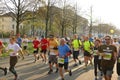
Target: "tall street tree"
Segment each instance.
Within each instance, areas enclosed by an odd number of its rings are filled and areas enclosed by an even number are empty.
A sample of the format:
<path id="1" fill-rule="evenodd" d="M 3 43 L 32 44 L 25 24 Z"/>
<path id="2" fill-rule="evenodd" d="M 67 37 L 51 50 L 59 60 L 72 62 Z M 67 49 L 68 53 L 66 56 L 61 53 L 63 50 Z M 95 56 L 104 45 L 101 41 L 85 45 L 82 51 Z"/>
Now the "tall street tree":
<path id="1" fill-rule="evenodd" d="M 16 21 L 16 34 L 20 33 L 19 27 L 21 23 L 25 20 L 24 17 L 25 11 L 30 10 L 31 10 L 31 9 L 37 1 L 38 0 L 4 0 L 4 4 L 5 4 L 8 11 L 13 13 L 13 15 L 11 15 Z"/>

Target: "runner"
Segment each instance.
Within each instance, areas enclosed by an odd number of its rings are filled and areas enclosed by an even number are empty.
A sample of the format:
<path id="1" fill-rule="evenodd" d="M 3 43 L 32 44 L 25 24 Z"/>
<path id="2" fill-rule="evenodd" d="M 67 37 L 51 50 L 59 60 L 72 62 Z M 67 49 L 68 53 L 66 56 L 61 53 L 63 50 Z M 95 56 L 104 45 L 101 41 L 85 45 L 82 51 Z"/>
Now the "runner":
<path id="1" fill-rule="evenodd" d="M 35 59 L 34 61 L 35 63 L 38 59 L 39 61 L 39 53 L 38 55 L 39 51 L 39 45 L 40 43 L 38 39 L 37 38 L 36 36 L 34 40 L 33 39 L 33 43 L 34 53 L 33 51 Z"/>
<path id="2" fill-rule="evenodd" d="M 106 36 L 105 38 L 106 42 L 106 44 L 101 45 L 98 49 L 100 57 L 101 55 L 102 57 L 101 64 L 102 70 L 104 74 L 104 79 L 107 80 L 111 80 L 111 79 L 113 72 L 114 65 L 117 58 L 117 48 L 113 45 L 111 43 L 111 37 L 110 36 Z M 106 66 L 106 64 L 107 64 L 107 65 Z"/>
<path id="3" fill-rule="evenodd" d="M 20 47 L 22 48 L 21 43 L 22 45 L 22 37 L 21 39 L 20 34 L 17 34 L 17 37 L 16 42 L 19 46 Z M 21 58 L 24 59 L 24 54 L 20 52 L 19 53 L 19 57 L 23 57 Z"/>
<path id="4" fill-rule="evenodd" d="M 23 50 L 24 54 L 25 54 L 29 55 L 29 53 L 27 49 L 28 47 L 28 40 L 27 35 L 24 35 L 23 39 L 22 40 L 23 46 Z"/>
<path id="5" fill-rule="evenodd" d="M 58 60 L 59 68 L 59 73 L 62 79 L 63 80 L 64 80 L 63 70 L 62 72 L 63 66 L 65 71 L 65 72 L 69 72 L 70 77 L 72 74 L 71 70 L 68 70 L 68 63 L 69 65 L 68 57 L 71 53 L 70 47 L 66 44 L 66 42 L 64 38 L 63 37 L 60 41 L 60 46 L 58 48 L 59 56 Z"/>
<path id="6" fill-rule="evenodd" d="M 54 35 L 50 35 L 50 37 L 48 41 L 49 41 L 49 66 L 50 70 L 49 70 L 48 74 L 52 74 L 50 73 L 54 71 L 53 70 L 52 68 L 54 63 L 56 66 L 56 74 L 58 71 L 58 66 L 57 62 L 58 48 L 58 42 L 54 37 Z"/>
<path id="7" fill-rule="evenodd" d="M 18 60 L 18 52 L 20 51 L 22 54 L 22 50 L 18 44 L 16 44 L 16 40 L 15 37 L 11 37 L 10 39 L 10 43 L 8 45 L 6 49 L 10 54 L 10 66 L 9 70 L 13 73 L 15 77 L 14 80 L 18 80 L 18 75 L 15 69 L 15 65 L 17 64 Z"/>
<path id="8" fill-rule="evenodd" d="M 43 35 L 42 38 L 40 42 L 41 54 L 40 54 L 43 59 L 43 62 L 44 60 L 46 64 L 47 62 L 46 54 L 49 42 L 48 41 Z"/>
<path id="9" fill-rule="evenodd" d="M 101 56 L 100 56 L 96 53 L 98 52 L 98 48 L 101 44 L 101 41 L 98 39 L 96 39 L 95 42 L 94 51 L 94 55 L 93 53 L 94 57 L 94 70 L 95 80 L 99 80 L 97 78 L 98 74 L 97 76 L 97 70 L 98 68 L 101 73 L 101 77 L 102 75 L 102 71 L 100 63 L 101 65 Z"/>
<path id="10" fill-rule="evenodd" d="M 22 37 L 21 39 L 20 34 L 17 34 L 17 41 L 16 39 L 17 44 L 21 47 L 22 41 Z"/>
<path id="11" fill-rule="evenodd" d="M 120 75 L 120 45 L 117 38 L 115 38 L 114 37 L 113 42 L 112 44 L 116 46 L 117 50 L 117 56 L 118 54 L 117 58 L 116 71 L 119 77 Z"/>
<path id="12" fill-rule="evenodd" d="M 117 54 L 119 51 L 119 49 L 120 45 L 118 41 L 117 42 L 117 38 L 115 38 L 114 37 L 113 42 L 112 44 L 116 46 L 117 50 Z"/>
<path id="13" fill-rule="evenodd" d="M 88 37 L 84 36 L 83 46 L 84 56 L 85 67 L 86 69 L 88 65 L 88 61 L 90 61 L 90 64 L 93 65 L 92 60 L 92 49 L 94 46 L 94 44 L 93 43 L 89 41 Z"/>
<path id="14" fill-rule="evenodd" d="M 118 50 L 117 54 L 118 52 L 117 56 L 118 54 L 117 59 L 116 70 L 119 77 L 120 77 L 120 46 L 119 46 Z"/>
<path id="15" fill-rule="evenodd" d="M 0 42 L 0 57 L 2 54 L 2 49 L 5 47 L 3 43 L 2 42 L 1 40 Z M 7 73 L 7 68 L 5 67 L 6 68 L 0 67 L 0 69 L 4 71 L 4 75 L 8 74 Z"/>
<path id="16" fill-rule="evenodd" d="M 78 57 L 79 55 L 80 48 L 82 44 L 80 40 L 78 39 L 78 35 L 76 33 L 74 36 L 74 40 L 72 42 L 73 51 L 73 55 L 74 63 L 75 61 L 74 67 L 77 66 L 77 59 L 80 65 L 81 63 L 81 62 Z"/>

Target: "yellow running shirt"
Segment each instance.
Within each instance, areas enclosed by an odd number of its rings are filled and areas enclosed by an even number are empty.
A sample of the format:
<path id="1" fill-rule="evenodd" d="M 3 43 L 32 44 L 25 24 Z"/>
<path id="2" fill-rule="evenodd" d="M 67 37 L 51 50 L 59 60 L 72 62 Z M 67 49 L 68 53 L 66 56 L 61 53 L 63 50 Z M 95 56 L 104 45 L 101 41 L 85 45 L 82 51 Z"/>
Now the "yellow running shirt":
<path id="1" fill-rule="evenodd" d="M 91 42 L 89 41 L 85 41 L 83 42 L 84 50 L 90 52 L 92 50 L 90 48 L 95 45 Z"/>
<path id="2" fill-rule="evenodd" d="M 72 45 L 74 49 L 79 49 L 82 44 L 80 40 L 76 39 L 72 41 Z"/>

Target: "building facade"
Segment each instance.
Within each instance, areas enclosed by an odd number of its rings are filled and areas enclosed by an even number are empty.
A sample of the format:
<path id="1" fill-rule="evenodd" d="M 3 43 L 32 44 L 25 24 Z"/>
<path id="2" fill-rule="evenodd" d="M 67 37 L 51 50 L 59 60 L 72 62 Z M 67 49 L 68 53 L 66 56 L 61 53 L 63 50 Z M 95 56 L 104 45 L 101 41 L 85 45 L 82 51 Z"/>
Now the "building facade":
<path id="1" fill-rule="evenodd" d="M 16 22 L 15 18 L 12 17 L 8 14 L 3 14 L 5 15 L 0 15 L 0 32 L 6 33 L 7 32 L 14 34 L 16 33 Z M 24 25 L 20 24 L 20 28 L 24 27 L 22 26 Z"/>

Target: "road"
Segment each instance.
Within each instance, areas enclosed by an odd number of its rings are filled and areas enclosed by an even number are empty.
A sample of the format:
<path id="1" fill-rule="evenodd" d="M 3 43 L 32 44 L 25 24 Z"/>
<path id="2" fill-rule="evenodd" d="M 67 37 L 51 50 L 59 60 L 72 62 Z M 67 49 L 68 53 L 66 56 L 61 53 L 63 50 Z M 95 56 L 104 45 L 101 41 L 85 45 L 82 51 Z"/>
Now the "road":
<path id="1" fill-rule="evenodd" d="M 19 61 L 16 66 L 16 70 L 20 78 L 19 80 L 61 80 L 59 74 L 60 73 L 54 73 L 55 72 L 55 68 L 54 67 L 54 71 L 53 73 L 49 75 L 47 73 L 49 69 L 48 64 L 43 63 L 41 59 L 35 63 L 33 63 L 34 59 L 33 55 L 29 55 L 31 56 L 25 56 L 25 59 L 23 60 L 19 59 Z M 73 67 L 74 62 L 72 61 L 74 60 L 70 59 L 70 63 L 69 65 L 72 70 L 72 74 L 71 78 L 68 74 L 68 73 L 63 74 L 65 75 L 65 80 L 94 80 L 94 74 L 93 74 L 94 72 L 93 71 L 94 67 L 92 66 L 88 66 L 88 67 L 86 70 L 84 67 L 83 58 L 81 55 L 80 58 L 82 60 L 82 64 L 76 67 Z M 7 72 L 9 73 L 5 76 L 3 75 L 3 71 L 0 70 L 0 80 L 13 80 L 13 78 L 14 78 L 12 73 L 11 72 Z M 4 67 L 5 66 L 9 67 L 9 59 L 8 57 L 6 58 L 0 58 L 0 66 Z M 114 72 L 112 80 L 120 80 L 120 79 L 117 75 L 116 73 L 116 69 L 114 69 Z"/>

